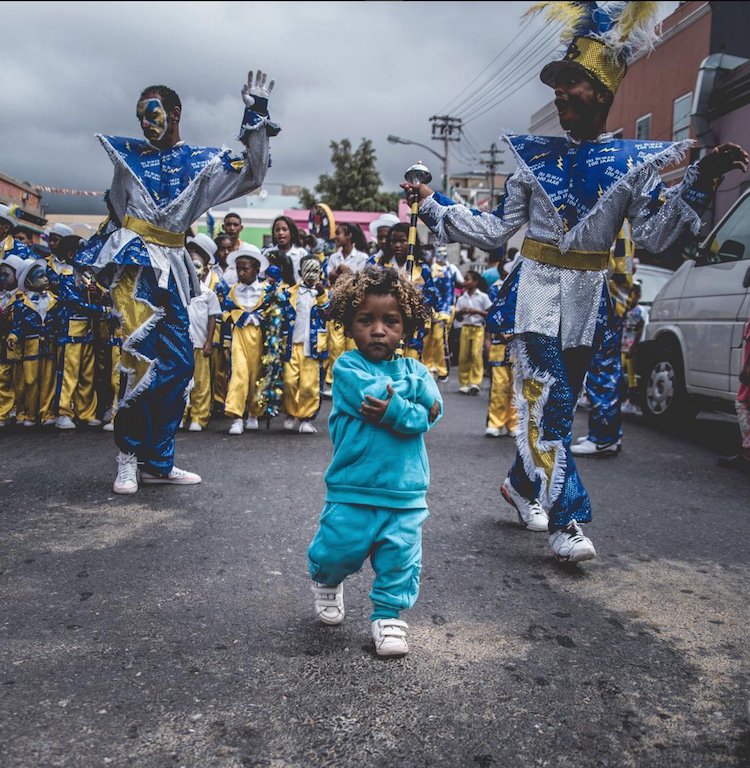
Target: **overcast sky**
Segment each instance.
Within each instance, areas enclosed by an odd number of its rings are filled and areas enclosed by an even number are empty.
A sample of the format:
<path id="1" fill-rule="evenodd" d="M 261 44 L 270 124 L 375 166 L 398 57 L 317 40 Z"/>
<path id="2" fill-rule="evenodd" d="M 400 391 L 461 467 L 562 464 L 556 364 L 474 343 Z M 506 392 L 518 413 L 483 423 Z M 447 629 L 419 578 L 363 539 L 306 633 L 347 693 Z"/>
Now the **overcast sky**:
<path id="1" fill-rule="evenodd" d="M 396 190 L 406 167 L 421 158 L 439 178 L 440 161 L 420 148 L 389 144 L 385 138 L 391 133 L 442 149 L 442 145 L 430 140 L 430 115 L 447 113 L 467 119 L 468 134 L 451 163 L 451 172 L 477 168 L 474 150 L 487 149 L 502 130 L 525 131 L 531 114 L 546 103 L 552 93 L 536 77 L 546 54 L 561 48 L 540 19 L 521 27 L 520 17 L 530 2 L 452 3 L 400 2 L 155 2 L 106 3 L 5 3 L 3 12 L 2 89 L 0 169 L 19 179 L 50 186 L 100 190 L 108 188 L 112 166 L 92 134 L 141 136 L 134 107 L 144 85 L 165 83 L 179 92 L 184 107 L 180 134 L 188 143 L 239 148 L 235 138 L 244 108 L 239 94 L 249 68 L 262 68 L 277 80 L 269 110 L 284 131 L 272 141 L 273 168 L 268 173 L 266 190 L 274 194 L 282 183 L 314 186 L 319 175 L 330 170 L 328 142 L 347 137 L 356 145 L 363 136 L 374 140 L 384 189 Z M 86 199 L 47 196 L 46 201 L 57 211 Z M 493 93 L 480 92 L 465 100 L 500 66 Z M 500 53 L 500 58 L 475 82 L 475 78 Z"/>

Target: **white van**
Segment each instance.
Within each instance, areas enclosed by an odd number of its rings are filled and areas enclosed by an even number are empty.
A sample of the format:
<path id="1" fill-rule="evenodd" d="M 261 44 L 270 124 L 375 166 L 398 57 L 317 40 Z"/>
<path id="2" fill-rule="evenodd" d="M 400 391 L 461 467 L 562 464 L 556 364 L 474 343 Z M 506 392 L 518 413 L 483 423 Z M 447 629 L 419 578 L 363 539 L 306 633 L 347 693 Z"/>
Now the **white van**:
<path id="1" fill-rule="evenodd" d="M 704 409 L 733 411 L 741 371 L 743 329 L 750 314 L 750 189 L 737 202 L 699 247 L 693 260 L 685 262 L 659 292 L 651 308 L 645 339 L 638 350 L 638 366 L 641 377 L 642 409 L 645 417 L 654 423 L 673 424 Z"/>

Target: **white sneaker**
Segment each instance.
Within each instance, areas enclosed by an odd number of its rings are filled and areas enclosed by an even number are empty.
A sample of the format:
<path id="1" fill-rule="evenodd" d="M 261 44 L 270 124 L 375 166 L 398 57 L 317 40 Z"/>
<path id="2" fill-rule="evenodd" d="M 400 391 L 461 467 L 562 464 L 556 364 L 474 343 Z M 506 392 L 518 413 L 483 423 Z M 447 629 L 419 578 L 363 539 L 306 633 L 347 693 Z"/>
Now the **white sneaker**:
<path id="1" fill-rule="evenodd" d="M 8 422 L 5 420 L 0 420 L 0 429 L 6 427 Z"/>
<path id="2" fill-rule="evenodd" d="M 242 418 L 238 418 L 233 420 L 228 432 L 231 435 L 241 435 L 244 431 L 244 426 Z"/>
<path id="3" fill-rule="evenodd" d="M 189 485 L 198 484 L 203 481 L 199 475 L 173 467 L 172 471 L 166 475 L 155 475 L 142 471 L 141 474 L 141 482 L 144 484 L 166 484 Z"/>
<path id="4" fill-rule="evenodd" d="M 48 427 L 55 426 L 56 422 L 56 419 L 52 418 L 42 421 L 42 426 L 44 427 Z"/>
<path id="5" fill-rule="evenodd" d="M 559 530 L 550 535 L 549 543 L 555 558 L 559 561 L 573 563 L 592 559 L 596 557 L 595 549 L 591 541 L 584 535 L 578 522 L 574 520 L 564 529 Z"/>
<path id="6" fill-rule="evenodd" d="M 480 391 L 480 387 L 476 385 L 471 385 L 469 389 L 469 393 L 472 395 L 478 395 Z"/>
<path id="7" fill-rule="evenodd" d="M 299 432 L 305 434 L 305 433 L 310 434 L 317 433 L 317 430 L 313 424 L 309 421 L 301 421 L 299 428 Z"/>
<path id="8" fill-rule="evenodd" d="M 576 439 L 576 444 L 580 444 L 585 442 L 589 440 L 589 436 L 587 434 Z"/>
<path id="9" fill-rule="evenodd" d="M 625 415 L 634 415 L 641 416 L 642 412 L 640 408 L 628 401 L 621 406 L 621 413 Z"/>
<path id="10" fill-rule="evenodd" d="M 108 432 L 114 432 L 115 429 L 114 422 L 115 421 L 111 421 L 103 426 L 103 431 Z"/>
<path id="11" fill-rule="evenodd" d="M 549 519 L 547 514 L 539 500 L 529 501 L 514 489 L 508 477 L 507 476 L 501 487 L 501 492 L 506 501 L 516 509 L 521 522 L 528 530 L 538 532 L 548 530 Z"/>
<path id="12" fill-rule="evenodd" d="M 331 388 L 327 388 L 323 390 L 322 389 L 321 396 L 322 398 L 327 399 L 332 399 L 332 390 Z"/>
<path id="13" fill-rule="evenodd" d="M 246 430 L 259 430 L 258 419 L 255 417 L 249 416 L 245 421 L 244 425 Z"/>
<path id="14" fill-rule="evenodd" d="M 66 416 L 60 416 L 55 420 L 55 424 L 56 428 L 64 430 L 72 430 L 76 429 L 76 425 L 70 417 Z"/>
<path id="15" fill-rule="evenodd" d="M 203 431 L 203 428 L 199 423 L 195 422 L 191 422 L 188 429 L 189 432 L 199 432 Z"/>
<path id="16" fill-rule="evenodd" d="M 377 655 L 382 656 L 396 656 L 408 654 L 408 649 L 405 630 L 409 627 L 407 623 L 398 619 L 379 619 L 371 622 L 371 629 Z"/>
<path id="17" fill-rule="evenodd" d="M 507 435 L 513 438 L 516 438 L 519 434 L 519 430 L 517 429 L 507 430 Z"/>
<path id="18" fill-rule="evenodd" d="M 113 410 L 109 409 L 103 414 L 102 421 L 106 424 L 113 420 L 113 416 L 112 411 Z"/>
<path id="19" fill-rule="evenodd" d="M 94 428 L 102 426 L 102 421 L 98 419 L 95 418 L 86 422 L 86 426 Z"/>
<path id="20" fill-rule="evenodd" d="M 285 430 L 290 431 L 296 431 L 298 428 L 298 421 L 296 417 L 291 416 L 287 416 L 284 422 L 283 426 Z"/>
<path id="21" fill-rule="evenodd" d="M 487 427 L 485 431 L 485 435 L 489 437 L 499 437 L 507 435 L 509 433 L 505 427 L 499 428 Z"/>
<path id="22" fill-rule="evenodd" d="M 37 424 L 36 423 L 35 421 L 29 420 L 28 419 L 23 421 L 23 427 L 28 428 L 33 427 Z"/>
<path id="23" fill-rule="evenodd" d="M 470 387 L 466 386 L 461 386 L 463 387 L 459 387 L 458 392 L 462 394 L 470 394 Z"/>
<path id="24" fill-rule="evenodd" d="M 113 492 L 117 494 L 132 494 L 138 492 L 138 481 L 137 476 L 138 464 L 136 455 L 119 452 L 117 457 L 118 471 L 116 479 L 113 485 Z"/>
<path id="25" fill-rule="evenodd" d="M 330 625 L 336 625 L 342 622 L 345 616 L 345 612 L 343 598 L 343 582 L 336 586 L 323 585 L 313 581 L 311 585 L 311 589 L 315 595 L 314 604 L 316 616 L 323 624 Z"/>
<path id="26" fill-rule="evenodd" d="M 609 457 L 618 455 L 618 442 L 602 444 L 598 444 L 588 439 L 571 447 L 571 453 L 576 456 L 590 457 L 601 456 L 605 456 Z"/>

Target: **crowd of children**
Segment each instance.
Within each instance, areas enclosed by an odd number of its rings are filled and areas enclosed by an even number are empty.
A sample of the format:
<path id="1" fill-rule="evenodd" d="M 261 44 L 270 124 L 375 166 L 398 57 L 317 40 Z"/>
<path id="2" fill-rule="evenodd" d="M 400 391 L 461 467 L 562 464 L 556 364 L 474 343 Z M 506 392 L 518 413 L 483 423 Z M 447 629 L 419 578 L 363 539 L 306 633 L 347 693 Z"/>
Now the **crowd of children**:
<path id="1" fill-rule="evenodd" d="M 262 418 L 284 412 L 284 429 L 304 434 L 317 432 L 314 423 L 323 397 L 331 395 L 336 359 L 357 345 L 330 307 L 330 291 L 340 279 L 361 272 L 366 266 L 393 267 L 405 276 L 409 226 L 387 213 L 370 226 L 378 251 L 370 253 L 363 231 L 355 224 L 341 223 L 335 231 L 335 249 L 301 235 L 293 220 L 282 215 L 273 222 L 271 247 L 263 250 L 241 240 L 242 220 L 236 213 L 225 216 L 221 233 L 213 239 L 204 233 L 187 238 L 186 248 L 200 282 L 200 290 L 188 306 L 195 370 L 181 426 L 193 433 L 205 430 L 214 414 L 229 418 L 227 429 L 232 436 L 258 429 Z M 15 424 L 75 429 L 77 425 L 113 431 L 120 385 L 121 325 L 108 295 L 91 274 L 70 266 L 82 240 L 67 227 L 56 223 L 49 232 L 47 257 L 39 257 L 7 210 L 0 210 L 0 221 L 8 224 L 0 270 L 0 426 Z M 486 435 L 493 437 L 514 433 L 514 414 L 505 339 L 485 337 L 484 324 L 490 302 L 482 275 L 471 270 L 465 277 L 448 261 L 445 249 L 418 249 L 415 266 L 409 278 L 423 298 L 429 316 L 405 341 L 400 354 L 423 361 L 435 379 L 446 382 L 450 368 L 449 338 L 452 326 L 460 329 L 459 392 L 479 393 L 486 361 L 493 372 Z"/>

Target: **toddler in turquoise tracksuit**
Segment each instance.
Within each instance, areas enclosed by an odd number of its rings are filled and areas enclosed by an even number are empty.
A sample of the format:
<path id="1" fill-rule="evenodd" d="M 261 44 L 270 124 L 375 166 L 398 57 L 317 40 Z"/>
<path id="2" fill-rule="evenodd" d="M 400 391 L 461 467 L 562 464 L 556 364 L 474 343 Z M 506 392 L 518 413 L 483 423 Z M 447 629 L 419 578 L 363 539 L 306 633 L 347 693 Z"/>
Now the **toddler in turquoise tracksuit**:
<path id="1" fill-rule="evenodd" d="M 343 580 L 360 569 L 369 555 L 376 576 L 370 596 L 373 604 L 372 631 L 378 656 L 402 655 L 408 651 L 404 622 L 399 619 L 400 612 L 411 607 L 417 598 L 421 565 L 421 527 L 429 515 L 425 496 L 429 483 L 429 466 L 423 436 L 442 415 L 442 399 L 432 376 L 420 361 L 395 355 L 402 337 L 410 338 L 427 316 L 420 291 L 394 269 L 371 268 L 339 278 L 331 299 L 330 317 L 341 322 L 358 347 L 340 356 L 334 367 L 333 404 L 328 426 L 334 447 L 333 459 L 326 474 L 327 496 L 316 536 L 307 550 L 318 618 L 325 624 L 338 624 L 344 619 Z"/>

